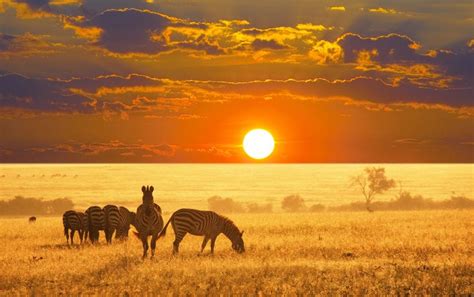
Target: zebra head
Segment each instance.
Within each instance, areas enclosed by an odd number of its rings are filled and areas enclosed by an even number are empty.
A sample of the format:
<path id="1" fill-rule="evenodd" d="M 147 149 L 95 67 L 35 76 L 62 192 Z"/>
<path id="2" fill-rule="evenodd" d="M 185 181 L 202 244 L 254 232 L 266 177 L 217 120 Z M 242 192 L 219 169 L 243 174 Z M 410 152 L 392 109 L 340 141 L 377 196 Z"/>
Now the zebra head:
<path id="1" fill-rule="evenodd" d="M 154 203 L 154 199 L 152 194 L 154 190 L 154 187 L 152 186 L 142 186 L 143 197 L 142 200 L 143 204 L 147 205 L 151 205 Z"/>
<path id="2" fill-rule="evenodd" d="M 244 231 L 240 232 L 239 232 L 238 236 L 236 236 L 232 242 L 232 249 L 238 252 L 238 253 L 242 253 L 245 252 L 244 242 L 242 238 L 243 233 Z"/>

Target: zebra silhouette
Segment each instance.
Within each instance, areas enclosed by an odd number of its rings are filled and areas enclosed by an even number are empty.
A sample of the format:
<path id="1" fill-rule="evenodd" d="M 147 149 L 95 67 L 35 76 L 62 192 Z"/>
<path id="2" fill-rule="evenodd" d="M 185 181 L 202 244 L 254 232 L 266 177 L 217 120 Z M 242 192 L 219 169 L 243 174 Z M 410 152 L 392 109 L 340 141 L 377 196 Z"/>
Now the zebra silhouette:
<path id="1" fill-rule="evenodd" d="M 143 194 L 142 203 L 137 209 L 135 221 L 135 226 L 138 232 L 135 232 L 135 235 L 141 239 L 143 246 L 143 258 L 146 258 L 149 247 L 148 242 L 148 236 L 152 237 L 150 242 L 151 248 L 151 257 L 153 258 L 155 251 L 156 246 L 156 242 L 159 233 L 163 227 L 163 221 L 162 216 L 161 209 L 156 203 L 155 205 L 153 195 L 154 187 L 152 186 L 143 186 L 142 189 Z"/>
<path id="2" fill-rule="evenodd" d="M 244 242 L 242 238 L 243 232 L 240 232 L 236 225 L 231 220 L 212 211 L 204 211 L 193 209 L 179 209 L 171 216 L 158 237 L 165 236 L 167 227 L 171 222 L 175 235 L 175 240 L 173 243 L 173 252 L 174 254 L 178 253 L 180 243 L 187 233 L 204 237 L 201 247 L 201 254 L 210 239 L 211 241 L 211 253 L 214 253 L 215 242 L 218 235 L 222 233 L 232 242 L 232 248 L 239 253 L 245 252 Z"/>

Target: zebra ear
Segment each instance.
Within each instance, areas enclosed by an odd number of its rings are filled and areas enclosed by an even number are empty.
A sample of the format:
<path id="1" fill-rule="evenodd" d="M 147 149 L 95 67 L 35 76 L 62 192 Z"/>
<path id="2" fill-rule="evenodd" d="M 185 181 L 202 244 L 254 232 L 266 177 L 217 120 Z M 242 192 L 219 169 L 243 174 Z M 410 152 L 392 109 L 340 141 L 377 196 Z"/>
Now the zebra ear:
<path id="1" fill-rule="evenodd" d="M 241 238 L 244 232 L 243 230 L 240 234 Z"/>
<path id="2" fill-rule="evenodd" d="M 154 191 L 154 187 L 152 186 L 150 186 L 150 190 L 148 190 L 152 193 Z"/>
<path id="3" fill-rule="evenodd" d="M 142 192 L 145 193 L 146 191 L 146 187 L 144 186 L 142 186 Z"/>

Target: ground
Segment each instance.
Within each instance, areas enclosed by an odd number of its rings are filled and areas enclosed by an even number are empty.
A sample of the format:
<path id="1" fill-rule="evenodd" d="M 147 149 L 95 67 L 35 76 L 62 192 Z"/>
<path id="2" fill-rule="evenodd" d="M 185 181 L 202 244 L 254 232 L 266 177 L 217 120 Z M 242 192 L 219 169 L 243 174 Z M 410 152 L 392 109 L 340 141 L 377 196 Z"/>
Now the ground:
<path id="1" fill-rule="evenodd" d="M 126 242 L 107 245 L 102 233 L 100 244 L 69 247 L 63 235 L 61 217 L 39 218 L 35 224 L 28 224 L 27 218 L 0 218 L 0 295 L 80 295 L 141 295 L 148 293 L 163 295 L 214 295 L 218 294 L 255 295 L 342 295 L 369 295 L 422 294 L 437 295 L 468 294 L 474 292 L 474 264 L 473 249 L 474 211 L 417 211 L 413 212 L 354 212 L 299 214 L 260 214 L 228 215 L 244 232 L 247 253 L 241 255 L 233 252 L 229 241 L 222 235 L 217 239 L 215 256 L 209 255 L 209 245 L 204 254 L 198 254 L 202 238 L 188 235 L 182 243 L 179 256 L 171 256 L 174 233 L 169 229 L 166 236 L 157 243 L 157 256 L 153 259 L 141 260 L 141 243 L 133 236 Z"/>

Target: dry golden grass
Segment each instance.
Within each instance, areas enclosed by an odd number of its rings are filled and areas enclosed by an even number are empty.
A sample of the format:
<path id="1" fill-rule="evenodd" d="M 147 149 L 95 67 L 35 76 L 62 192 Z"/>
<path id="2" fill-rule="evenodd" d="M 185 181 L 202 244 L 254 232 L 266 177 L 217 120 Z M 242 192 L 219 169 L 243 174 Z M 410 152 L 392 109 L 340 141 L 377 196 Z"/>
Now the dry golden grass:
<path id="1" fill-rule="evenodd" d="M 228 294 L 247 295 L 342 295 L 442 294 L 440 295 L 474 293 L 473 224 L 474 211 L 428 211 L 415 212 L 342 213 L 234 215 L 230 216 L 244 232 L 247 252 L 241 256 L 233 252 L 227 239 L 222 234 L 216 242 L 216 254 L 210 257 L 208 249 L 204 255 L 198 255 L 202 238 L 187 235 L 182 243 L 180 255 L 174 258 L 171 254 L 174 235 L 171 228 L 165 239 L 159 240 L 156 259 L 141 261 L 141 243 L 133 237 L 126 242 L 107 246 L 101 233 L 101 243 L 97 246 L 87 245 L 71 248 L 65 244 L 60 218 L 39 218 L 37 223 L 29 225 L 26 219 L 0 219 L 0 295 L 57 295 L 62 293 L 69 295 L 142 295 L 147 293 L 163 295 L 178 294 L 205 295 Z"/>

